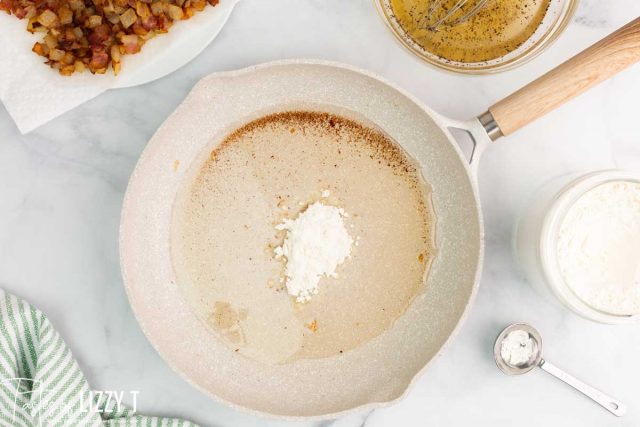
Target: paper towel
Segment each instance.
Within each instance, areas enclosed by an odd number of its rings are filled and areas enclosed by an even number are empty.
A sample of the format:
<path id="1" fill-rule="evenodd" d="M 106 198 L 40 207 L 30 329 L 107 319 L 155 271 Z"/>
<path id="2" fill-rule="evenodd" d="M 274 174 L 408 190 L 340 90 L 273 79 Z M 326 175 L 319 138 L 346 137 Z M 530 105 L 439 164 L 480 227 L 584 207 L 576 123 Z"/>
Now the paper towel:
<path id="1" fill-rule="evenodd" d="M 225 23 L 238 0 L 222 0 L 214 7 L 208 7 L 188 20 L 177 22 L 167 34 L 159 35 L 146 43 L 139 54 L 123 56 L 121 73 L 115 77 L 110 69 L 103 75 L 93 75 L 88 71 L 64 77 L 44 63 L 44 59 L 31 51 L 34 43 L 40 41 L 41 35 L 33 34 L 26 31 L 27 22 L 0 12 L 0 99 L 15 122 L 21 133 L 26 133 L 104 92 L 111 88 L 128 87 L 146 83 L 169 74 L 193 59 L 214 39 Z"/>

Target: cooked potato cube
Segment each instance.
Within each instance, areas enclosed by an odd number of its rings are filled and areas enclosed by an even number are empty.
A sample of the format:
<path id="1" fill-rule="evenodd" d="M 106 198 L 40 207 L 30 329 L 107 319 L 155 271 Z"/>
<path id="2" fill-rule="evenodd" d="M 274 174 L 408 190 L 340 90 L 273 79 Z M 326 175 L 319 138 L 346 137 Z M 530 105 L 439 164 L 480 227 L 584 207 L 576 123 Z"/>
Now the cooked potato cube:
<path id="1" fill-rule="evenodd" d="M 43 11 L 37 19 L 38 23 L 40 23 L 43 27 L 50 28 L 57 26 L 60 23 L 57 14 L 52 11 L 48 9 Z"/>
<path id="2" fill-rule="evenodd" d="M 173 20 L 180 20 L 183 18 L 184 14 L 183 10 L 179 7 L 171 4 L 168 4 L 166 7 L 168 16 Z"/>
<path id="3" fill-rule="evenodd" d="M 91 15 L 88 19 L 87 27 L 92 29 L 102 24 L 102 16 L 96 15 Z"/>
<path id="4" fill-rule="evenodd" d="M 120 15 L 120 21 L 122 25 L 125 29 L 129 28 L 137 19 L 137 16 L 135 12 L 132 8 L 128 8 L 124 13 Z"/>

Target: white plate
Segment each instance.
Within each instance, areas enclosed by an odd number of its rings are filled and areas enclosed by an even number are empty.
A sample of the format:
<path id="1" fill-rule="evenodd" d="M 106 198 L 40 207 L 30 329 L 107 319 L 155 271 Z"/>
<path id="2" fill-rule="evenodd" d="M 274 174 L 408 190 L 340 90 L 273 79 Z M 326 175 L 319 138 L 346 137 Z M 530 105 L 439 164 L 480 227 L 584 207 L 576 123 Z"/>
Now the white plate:
<path id="1" fill-rule="evenodd" d="M 127 67 L 133 72 L 122 74 L 116 78 L 112 88 L 121 88 L 137 86 L 159 79 L 175 71 L 189 62 L 202 52 L 209 45 L 222 29 L 239 0 L 221 0 L 219 4 L 214 7 L 208 7 L 188 20 L 173 26 L 168 34 L 160 36 L 146 44 L 143 48 L 143 52 L 135 56 L 125 57 L 127 61 L 123 63 L 123 70 Z"/>
<path id="2" fill-rule="evenodd" d="M 188 20 L 176 23 L 167 34 L 158 36 L 146 43 L 140 54 L 123 56 L 122 72 L 116 77 L 109 71 L 103 75 L 93 75 L 88 72 L 65 77 L 43 64 L 44 58 L 35 55 L 31 50 L 34 43 L 40 40 L 40 35 L 26 32 L 26 22 L 0 12 L 0 40 L 10 40 L 10 43 L 0 43 L 0 98 L 22 133 L 26 133 L 110 89 L 130 87 L 145 84 L 170 74 L 193 59 L 215 38 L 225 24 L 238 0 L 222 0 L 214 7 L 208 7 Z"/>

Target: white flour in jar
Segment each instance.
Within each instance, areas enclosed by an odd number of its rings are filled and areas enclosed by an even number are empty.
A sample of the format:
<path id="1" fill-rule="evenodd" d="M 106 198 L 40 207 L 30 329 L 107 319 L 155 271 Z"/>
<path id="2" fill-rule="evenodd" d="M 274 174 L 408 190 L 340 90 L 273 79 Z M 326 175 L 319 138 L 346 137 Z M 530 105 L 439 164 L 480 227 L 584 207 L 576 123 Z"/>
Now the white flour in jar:
<path id="1" fill-rule="evenodd" d="M 571 206 L 562 222 L 557 239 L 557 262 L 564 281 L 580 299 L 594 308 L 610 314 L 627 315 L 640 313 L 640 183 L 624 181 L 614 181 L 597 186 L 585 193 Z"/>
<path id="2" fill-rule="evenodd" d="M 288 219 L 275 228 L 287 231 L 284 243 L 275 249 L 276 258 L 286 257 L 285 271 L 287 292 L 299 302 L 307 301 L 318 292 L 318 284 L 323 275 L 336 277 L 336 267 L 344 262 L 350 254 L 353 241 L 346 228 L 344 222 L 345 212 L 341 209 L 334 206 L 325 205 L 320 202 L 316 202 L 311 205 L 294 220 Z M 323 197 L 327 197 L 329 192 L 323 192 Z"/>

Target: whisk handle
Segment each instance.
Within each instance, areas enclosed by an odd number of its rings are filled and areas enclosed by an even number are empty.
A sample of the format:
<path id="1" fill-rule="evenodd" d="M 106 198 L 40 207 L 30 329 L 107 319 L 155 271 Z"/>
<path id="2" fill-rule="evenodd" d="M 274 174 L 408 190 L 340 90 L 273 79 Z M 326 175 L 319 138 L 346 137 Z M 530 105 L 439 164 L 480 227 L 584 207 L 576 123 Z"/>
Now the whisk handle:
<path id="1" fill-rule="evenodd" d="M 489 110 L 502 135 L 508 135 L 575 97 L 590 88 L 605 80 L 640 60 L 640 18 L 636 18 L 618 30 L 509 96 L 493 105 Z"/>

